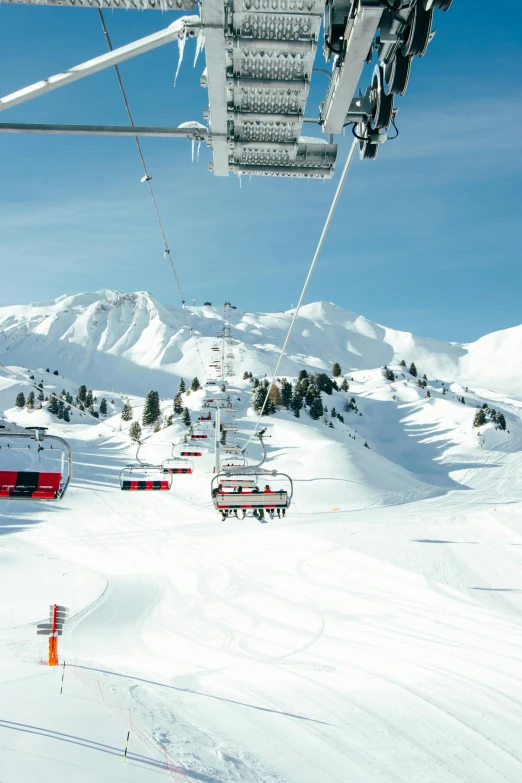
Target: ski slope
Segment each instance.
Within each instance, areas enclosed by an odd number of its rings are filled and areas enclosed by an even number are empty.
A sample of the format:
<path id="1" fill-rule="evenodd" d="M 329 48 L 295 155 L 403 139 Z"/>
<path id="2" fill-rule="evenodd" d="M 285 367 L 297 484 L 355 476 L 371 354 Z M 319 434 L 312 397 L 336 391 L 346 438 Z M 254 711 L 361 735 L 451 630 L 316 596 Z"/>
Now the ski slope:
<path id="1" fill-rule="evenodd" d="M 97 348 L 90 364 L 80 364 L 77 331 L 56 334 L 57 379 L 52 359 L 30 363 L 34 329 L 0 358 L 24 376 L 74 392 L 94 367 L 96 394 L 113 400 L 106 421 L 94 421 L 75 412 L 70 424 L 59 423 L 45 408 L 30 413 L 12 407 L 15 394 L 29 385 L 0 372 L 0 408 L 5 419 L 26 426 L 40 422 L 68 439 L 75 454 L 73 485 L 60 505 L 9 501 L 0 508 L 0 625 L 0 782 L 17 783 L 33 780 L 74 781 L 157 780 L 264 783 L 419 783 L 517 783 L 522 777 L 520 730 L 522 718 L 522 422 L 518 389 L 509 387 L 509 362 L 487 363 L 490 350 L 504 358 L 501 337 L 488 338 L 479 361 L 480 340 L 470 349 L 407 337 L 387 363 L 398 374 L 395 382 L 385 381 L 374 350 L 389 350 L 389 331 L 357 317 L 359 326 L 337 307 L 311 305 L 291 353 L 290 379 L 317 354 L 321 362 L 339 360 L 351 385 L 348 394 L 322 395 L 330 411 L 353 395 L 359 412 L 344 412 L 345 425 L 332 417 L 333 429 L 302 411 L 299 420 L 284 409 L 266 419 L 270 467 L 290 473 L 295 483 L 295 500 L 285 519 L 221 521 L 210 501 L 213 456 L 208 446 L 190 476 L 174 476 L 171 493 L 120 493 L 118 473 L 135 455 L 120 417 L 123 400 L 104 381 L 103 350 Z M 235 337 L 248 324 L 263 333 L 242 341 L 243 365 L 234 381 L 240 442 L 249 440 L 255 421 L 243 372 L 267 365 L 280 315 L 236 314 Z M 63 669 L 42 666 L 46 642 L 34 629 L 54 602 L 71 607 L 71 618 L 60 640 L 60 659 L 66 661 L 63 694 L 59 693 Z M 121 384 L 139 418 L 145 389 L 155 388 L 137 355 L 127 358 Z M 152 461 L 164 459 L 185 431 L 178 418 L 172 426 L 146 435 L 144 456 Z M 507 417 L 507 431 L 472 426 L 475 407 L 490 402 Z M 163 412 L 170 411 L 180 365 L 160 362 L 152 371 L 162 375 Z M 403 357 L 427 374 L 430 398 L 397 363 Z M 206 361 L 219 313 L 203 314 L 210 324 L 200 347 Z M 199 411 L 204 393 L 196 391 L 183 400 L 193 413 Z M 87 298 L 73 317 L 77 325 L 92 304 Z M 193 355 L 184 380 L 200 373 Z M 460 357 L 475 357 L 466 379 Z M 346 345 L 348 331 L 361 354 L 351 366 L 354 344 Z M 184 341 L 179 362 L 188 361 L 190 346 Z M 124 765 L 122 755 L 129 730 L 129 756 Z M 258 446 L 248 447 L 252 461 L 259 456 Z M 77 366 L 65 359 L 76 350 Z"/>

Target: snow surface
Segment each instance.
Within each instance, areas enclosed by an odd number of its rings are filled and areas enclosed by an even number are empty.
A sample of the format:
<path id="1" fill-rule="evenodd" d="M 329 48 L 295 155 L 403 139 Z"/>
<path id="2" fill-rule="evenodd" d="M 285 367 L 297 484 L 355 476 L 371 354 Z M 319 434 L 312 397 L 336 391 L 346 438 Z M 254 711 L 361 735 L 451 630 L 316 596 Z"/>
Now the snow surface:
<path id="1" fill-rule="evenodd" d="M 59 298 L 56 302 L 0 309 L 0 361 L 51 390 L 75 392 L 83 382 L 110 401 L 107 420 L 95 421 L 74 411 L 70 424 L 59 423 L 45 408 L 30 413 L 13 407 L 17 392 L 31 387 L 0 370 L 0 417 L 23 426 L 42 424 L 68 439 L 74 451 L 74 480 L 61 505 L 4 501 L 0 518 L 0 782 L 5 783 L 174 779 L 207 783 L 420 783 L 518 783 L 522 778 L 522 446 L 520 349 L 522 327 L 490 335 L 464 347 L 391 330 L 327 303 L 307 304 L 299 318 L 283 373 L 293 380 L 301 368 L 327 370 L 339 360 L 351 389 L 323 397 L 333 429 L 302 411 L 299 420 L 283 410 L 266 419 L 270 466 L 293 476 L 296 496 L 286 518 L 261 524 L 252 519 L 220 521 L 208 497 L 213 461 L 208 445 L 192 476 L 174 476 L 171 493 L 120 493 L 118 472 L 134 455 L 119 414 L 127 394 L 139 418 L 146 390 L 158 388 L 167 414 L 180 377 L 203 376 L 181 309 L 164 307 L 145 293 L 128 295 L 105 291 Z M 292 313 L 256 314 L 197 307 L 191 309 L 204 362 L 210 359 L 214 334 L 229 317 L 235 338 L 238 441 L 246 443 L 256 422 L 243 372 L 269 373 Z M 63 694 L 59 693 L 63 668 L 44 667 L 46 641 L 35 629 L 54 601 L 71 607 L 71 618 L 60 640 L 60 660 L 66 662 Z M 172 426 L 147 436 L 142 456 L 155 462 L 167 457 L 186 429 L 176 419 Z M 487 402 L 506 415 L 507 431 L 472 426 L 476 406 Z M 398 361 L 413 361 L 426 374 L 430 399 Z M 200 410 L 203 391 L 184 397 L 191 412 Z M 385 361 L 398 375 L 394 382 L 385 381 L 381 368 Z M 17 468 L 30 467 L 31 454 L 17 452 Z M 1 448 L 0 469 L 6 469 L 14 457 Z M 359 411 L 343 412 L 343 403 L 353 395 Z M 344 415 L 345 425 L 329 415 L 333 406 Z M 130 730 L 128 761 L 121 757 Z M 260 450 L 252 444 L 247 453 L 255 460 Z"/>

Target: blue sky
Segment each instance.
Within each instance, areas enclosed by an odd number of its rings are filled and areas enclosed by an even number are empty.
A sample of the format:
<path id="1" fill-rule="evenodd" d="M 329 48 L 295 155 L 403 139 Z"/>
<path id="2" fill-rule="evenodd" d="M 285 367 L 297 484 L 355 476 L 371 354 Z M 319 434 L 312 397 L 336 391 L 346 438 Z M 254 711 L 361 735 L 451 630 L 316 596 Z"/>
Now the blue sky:
<path id="1" fill-rule="evenodd" d="M 521 323 L 522 107 L 520 27 L 522 14 L 520 3 L 504 0 L 493 7 L 484 0 L 456 0 L 448 13 L 436 12 L 437 34 L 423 59 L 416 59 L 408 92 L 399 102 L 399 139 L 382 147 L 377 162 L 355 161 L 306 299 L 328 300 L 389 326 L 447 340 L 470 341 L 487 332 Z M 128 139 L 19 135 L 1 135 L 0 260 L 3 268 L 0 305 L 41 301 L 67 293 L 108 288 L 124 291 L 149 290 L 163 302 L 175 305 L 179 299 L 166 261 L 133 140 Z M 337 182 L 282 181 L 262 178 L 215 178 L 207 171 L 211 152 L 202 146 L 199 162 L 192 164 L 190 142 L 145 138 L 143 146 L 186 299 L 219 303 L 229 299 L 241 309 L 264 311 L 286 309 L 295 305 Z M 4 95 L 107 50 L 96 10 L 0 5 L 0 93 Z M 194 43 L 189 41 L 176 89 L 173 85 L 178 46 L 172 44 L 123 64 L 121 70 L 136 124 L 176 125 L 191 119 L 202 121 L 208 93 L 198 85 L 205 57 L 193 68 Z M 2 113 L 0 121 L 128 124 L 113 70 L 108 70 Z M 172 14 L 106 11 L 106 19 L 115 47 L 165 27 L 176 17 Z M 340 139 L 339 174 L 352 139 Z M 312 90 L 306 114 L 315 113 L 321 91 Z M 318 88 L 327 81 L 318 75 Z"/>

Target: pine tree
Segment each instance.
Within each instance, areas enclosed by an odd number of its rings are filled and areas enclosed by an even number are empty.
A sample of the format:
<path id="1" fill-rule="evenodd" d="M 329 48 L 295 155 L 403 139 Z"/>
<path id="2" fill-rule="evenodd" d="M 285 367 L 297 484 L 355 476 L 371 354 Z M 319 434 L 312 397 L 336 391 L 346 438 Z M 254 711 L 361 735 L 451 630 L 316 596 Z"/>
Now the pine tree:
<path id="1" fill-rule="evenodd" d="M 476 414 L 474 418 L 473 427 L 478 427 L 482 426 L 486 424 L 486 417 L 485 413 L 483 409 L 479 409 Z"/>
<path id="2" fill-rule="evenodd" d="M 79 388 L 78 391 L 78 397 L 81 402 L 84 403 L 87 395 L 87 390 L 86 386 L 82 384 Z"/>
<path id="3" fill-rule="evenodd" d="M 92 390 L 89 390 L 85 396 L 84 405 L 87 408 L 92 408 L 94 400 L 93 399 L 93 395 Z"/>
<path id="4" fill-rule="evenodd" d="M 132 420 L 133 416 L 133 410 L 131 406 L 129 401 L 127 400 L 124 405 L 122 411 L 121 416 L 122 420 L 126 422 Z"/>
<path id="5" fill-rule="evenodd" d="M 252 375 L 249 371 L 245 371 L 243 376 L 243 380 L 247 380 L 252 377 Z"/>
<path id="6" fill-rule="evenodd" d="M 26 401 L 23 392 L 19 392 L 16 397 L 15 402 L 16 407 L 21 408 L 25 407 Z"/>
<path id="7" fill-rule="evenodd" d="M 340 414 L 338 412 L 337 417 L 337 419 L 342 423 L 344 424 L 344 417 Z"/>
<path id="8" fill-rule="evenodd" d="M 56 415 L 59 420 L 63 419 L 64 415 L 65 405 L 63 400 L 58 398 L 57 403 L 57 410 Z"/>
<path id="9" fill-rule="evenodd" d="M 341 385 L 340 389 L 345 392 L 349 390 L 349 385 L 346 379 L 344 379 Z"/>
<path id="10" fill-rule="evenodd" d="M 332 422 L 330 420 L 329 425 L 329 427 L 332 428 L 334 428 L 334 426 Z"/>
<path id="11" fill-rule="evenodd" d="M 196 377 L 194 377 L 191 384 L 191 390 L 195 392 L 201 388 L 201 385 L 198 378 Z"/>
<path id="12" fill-rule="evenodd" d="M 324 392 L 329 395 L 331 395 L 333 390 L 333 386 L 332 381 L 329 376 L 324 373 L 318 373 L 315 377 L 315 384 L 319 390 Z"/>
<path id="13" fill-rule="evenodd" d="M 395 375 L 392 370 L 386 367 L 385 370 L 385 378 L 390 381 L 395 381 Z"/>
<path id="14" fill-rule="evenodd" d="M 339 363 L 335 362 L 332 369 L 332 374 L 334 378 L 338 378 L 342 375 L 342 371 Z"/>
<path id="15" fill-rule="evenodd" d="M 426 395 L 426 397 L 429 397 L 427 398 L 431 397 L 430 391 L 428 390 L 427 390 Z"/>
<path id="16" fill-rule="evenodd" d="M 31 391 L 28 396 L 27 399 L 26 403 L 28 410 L 33 410 L 35 405 L 35 396 L 34 391 Z"/>
<path id="17" fill-rule="evenodd" d="M 304 369 L 300 371 L 298 375 L 298 381 L 301 381 L 307 378 L 308 378 L 308 372 Z"/>
<path id="18" fill-rule="evenodd" d="M 166 428 L 170 427 L 173 423 L 173 416 L 174 415 L 170 414 L 166 416 L 165 423 L 165 428 Z"/>
<path id="19" fill-rule="evenodd" d="M 175 415 L 181 415 L 183 411 L 182 394 L 183 393 L 179 392 L 175 395 L 173 405 L 173 411 Z"/>
<path id="20" fill-rule="evenodd" d="M 410 363 L 409 372 L 412 376 L 417 377 L 418 374 L 417 369 L 414 363 L 412 361 L 411 365 Z"/>
<path id="21" fill-rule="evenodd" d="M 44 399 L 43 383 L 39 385 L 40 390 L 38 395 L 37 398 L 39 401 L 43 401 Z"/>
<path id="22" fill-rule="evenodd" d="M 191 425 L 191 419 L 190 414 L 188 408 L 184 407 L 182 417 L 182 422 L 185 426 L 190 427 Z"/>
<path id="23" fill-rule="evenodd" d="M 256 413 L 260 413 L 265 401 L 266 395 L 266 390 L 264 385 L 259 384 L 252 396 L 252 407 Z"/>
<path id="24" fill-rule="evenodd" d="M 186 391 L 186 386 L 183 378 L 181 378 L 180 381 L 178 389 L 178 392 L 183 393 Z"/>
<path id="25" fill-rule="evenodd" d="M 506 429 L 506 421 L 505 417 L 503 413 L 499 412 L 496 417 L 496 424 L 498 428 L 499 429 L 505 431 Z"/>
<path id="26" fill-rule="evenodd" d="M 49 413 L 56 415 L 58 412 L 58 400 L 54 394 L 52 394 L 49 399 L 48 409 Z"/>
<path id="27" fill-rule="evenodd" d="M 56 377 L 57 376 L 59 375 L 59 372 L 56 370 L 54 370 L 53 373 Z"/>
<path id="28" fill-rule="evenodd" d="M 323 409 L 323 405 L 320 396 L 315 398 L 309 408 L 309 413 L 312 419 L 316 420 L 320 419 L 323 415 L 324 410 Z"/>
<path id="29" fill-rule="evenodd" d="M 259 387 L 260 383 L 258 379 L 257 378 L 253 378 L 253 388 L 255 389 Z"/>
<path id="30" fill-rule="evenodd" d="M 70 413 L 69 415 L 70 408 L 66 407 L 63 412 L 63 420 L 67 423 L 71 422 L 70 421 Z"/>
<path id="31" fill-rule="evenodd" d="M 284 377 L 281 382 L 281 400 L 286 409 L 290 408 L 292 397 L 292 384 Z"/>
<path id="32" fill-rule="evenodd" d="M 320 392 L 318 387 L 313 384 L 310 384 L 306 392 L 305 397 L 305 402 L 307 406 L 311 406 L 316 398 L 320 398 Z"/>
<path id="33" fill-rule="evenodd" d="M 462 404 L 466 404 L 465 401 L 465 400 L 464 396 L 462 396 L 460 401 L 461 401 Z"/>
<path id="34" fill-rule="evenodd" d="M 221 433 L 220 441 L 221 445 L 226 445 L 227 431 L 225 430 L 224 429 Z"/>
<path id="35" fill-rule="evenodd" d="M 138 421 L 134 421 L 131 425 L 129 430 L 129 434 L 132 440 L 137 442 L 141 440 L 142 431 L 141 427 Z"/>
<path id="36" fill-rule="evenodd" d="M 145 426 L 150 426 L 154 424 L 160 416 L 159 395 L 157 391 L 152 390 L 147 393 L 142 417 L 142 424 Z"/>
<path id="37" fill-rule="evenodd" d="M 401 360 L 400 365 L 402 367 L 406 367 L 406 364 L 405 360 Z"/>
<path id="38" fill-rule="evenodd" d="M 290 407 L 293 412 L 295 417 L 298 418 L 300 417 L 300 411 L 303 406 L 303 398 L 298 394 L 294 393 L 290 405 Z"/>

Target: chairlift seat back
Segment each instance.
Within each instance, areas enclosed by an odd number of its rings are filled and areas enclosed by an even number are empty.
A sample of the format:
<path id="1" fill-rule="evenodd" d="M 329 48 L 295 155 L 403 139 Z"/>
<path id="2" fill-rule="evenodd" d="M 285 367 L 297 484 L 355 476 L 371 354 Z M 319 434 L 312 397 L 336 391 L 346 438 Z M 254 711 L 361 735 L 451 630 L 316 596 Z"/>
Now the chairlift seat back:
<path id="1" fill-rule="evenodd" d="M 257 482 L 256 483 L 256 478 L 249 478 L 237 476 L 237 477 L 224 478 L 220 483 L 225 487 L 229 488 L 246 487 L 255 487 Z"/>
<path id="2" fill-rule="evenodd" d="M 37 499 L 54 500 L 59 499 L 62 478 L 62 474 L 58 472 L 1 471 L 0 471 L 0 497 L 27 499 Z"/>
<path id="3" fill-rule="evenodd" d="M 185 456 L 200 457 L 202 456 L 202 452 L 198 450 L 198 451 L 183 450 L 181 451 L 180 452 L 181 456 Z"/>
<path id="4" fill-rule="evenodd" d="M 139 490 L 170 490 L 170 485 L 168 480 L 134 480 L 130 479 L 128 480 L 122 480 L 121 489 L 130 491 Z"/>
<path id="5" fill-rule="evenodd" d="M 216 506 L 217 510 L 236 509 L 262 508 L 267 509 L 288 508 L 288 493 L 284 491 L 267 493 L 261 492 L 256 493 L 248 492 L 235 493 L 233 492 L 218 492 L 216 496 Z"/>

